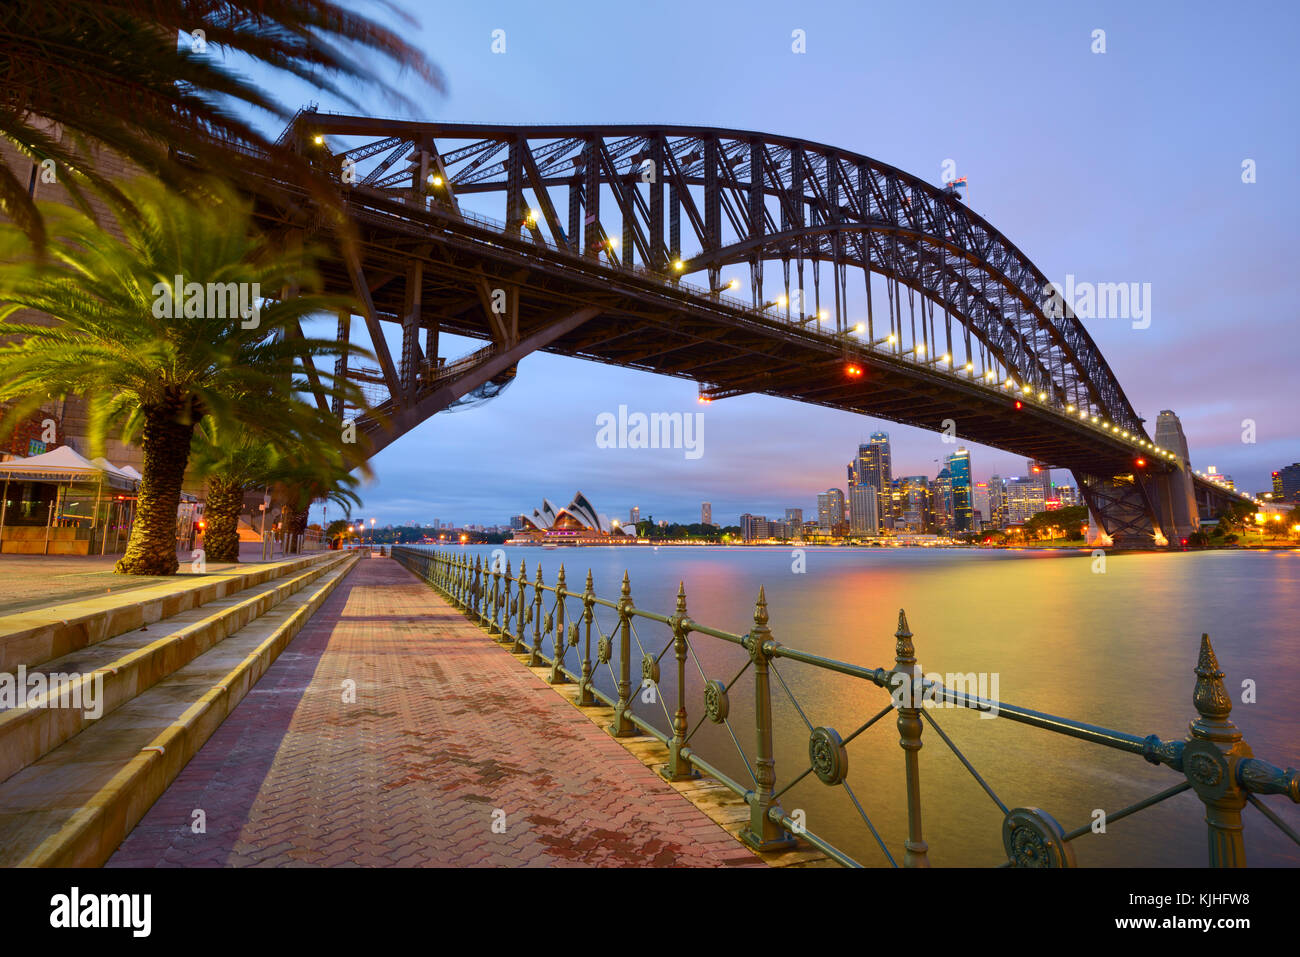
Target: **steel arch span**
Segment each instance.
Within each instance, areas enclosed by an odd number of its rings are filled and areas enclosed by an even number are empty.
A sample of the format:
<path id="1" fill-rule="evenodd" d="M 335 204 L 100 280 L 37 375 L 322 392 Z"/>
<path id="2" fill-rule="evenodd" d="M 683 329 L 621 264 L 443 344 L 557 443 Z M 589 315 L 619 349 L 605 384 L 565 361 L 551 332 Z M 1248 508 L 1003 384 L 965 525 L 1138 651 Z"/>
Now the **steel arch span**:
<path id="1" fill-rule="evenodd" d="M 1157 542 L 1194 527 L 1196 512 L 1191 473 L 1172 451 L 1156 447 L 1089 333 L 1068 310 L 1047 307 L 1048 279 L 1021 251 L 954 193 L 863 155 L 808 141 L 748 131 L 678 126 L 509 126 L 414 122 L 303 111 L 283 136 L 335 177 L 362 241 L 326 267 L 334 286 L 355 292 L 379 368 L 339 369 L 368 388 L 372 410 L 336 410 L 357 416 L 376 450 L 438 411 L 493 396 L 511 380 L 520 357 L 539 349 L 694 379 L 705 401 L 754 391 L 849 410 L 954 434 L 1072 470 L 1107 535 Z M 487 347 L 449 364 L 437 355 L 442 330 L 488 340 Z M 265 214 L 284 228 L 312 229 L 314 218 L 289 203 Z M 382 334 L 382 321 L 402 323 L 402 348 L 395 362 Z M 743 285 L 731 271 L 747 271 L 748 301 L 731 294 Z M 352 336 L 350 315 L 339 317 L 339 336 Z"/>

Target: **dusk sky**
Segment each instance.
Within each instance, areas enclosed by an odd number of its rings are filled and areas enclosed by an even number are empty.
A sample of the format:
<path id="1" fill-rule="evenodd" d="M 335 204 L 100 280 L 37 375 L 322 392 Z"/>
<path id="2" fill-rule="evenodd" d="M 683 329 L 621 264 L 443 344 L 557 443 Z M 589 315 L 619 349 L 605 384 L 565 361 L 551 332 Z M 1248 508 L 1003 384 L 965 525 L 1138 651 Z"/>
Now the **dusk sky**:
<path id="1" fill-rule="evenodd" d="M 1096 319 L 1085 323 L 1151 433 L 1159 410 L 1172 408 L 1183 420 L 1195 469 L 1217 466 L 1247 492 L 1267 490 L 1270 471 L 1300 459 L 1294 400 L 1300 352 L 1291 266 L 1300 208 L 1294 43 L 1300 18 L 1295 4 L 1255 4 L 1231 10 L 1212 4 L 733 3 L 576 4 L 494 3 L 463 7 L 398 0 L 418 23 L 402 31 L 447 74 L 446 96 L 413 86 L 424 119 L 528 124 L 671 122 L 793 135 L 866 154 L 940 185 L 947 158 L 969 182 L 967 200 L 1055 281 L 1151 283 L 1151 322 L 1137 330 L 1128 319 Z M 934 474 L 953 446 L 922 430 L 766 397 L 729 398 L 704 408 L 703 455 L 689 460 L 681 450 L 599 449 L 595 417 L 604 411 L 699 412 L 694 384 L 570 359 L 535 354 L 520 363 L 518 378 L 500 398 L 464 412 L 438 415 L 376 457 L 362 513 L 382 524 L 433 520 L 496 525 L 549 499 L 559 507 L 580 488 L 601 512 L 624 519 L 633 504 L 657 519 L 698 522 L 700 501 L 711 501 L 715 523 L 734 524 L 742 511 L 774 515 L 793 505 L 815 513 L 817 491 L 845 485 L 845 465 L 868 433 L 884 428 L 893 438 L 894 474 Z M 1024 474 L 1024 458 L 971 445 L 974 477 Z M 315 99 L 323 110 L 348 108 L 282 80 L 271 87 L 291 108 Z M 490 52 L 495 29 L 506 30 L 506 54 Z M 478 344 L 444 338 L 452 358 Z M 807 53 L 792 53 L 791 33 L 806 33 Z M 403 115 L 392 103 L 374 102 L 369 113 Z M 1242 442 L 1245 419 L 1255 421 L 1256 443 Z M 1257 182 L 1243 183 L 1245 160 L 1254 160 Z M 1097 29 L 1105 30 L 1105 53 L 1091 52 Z"/>

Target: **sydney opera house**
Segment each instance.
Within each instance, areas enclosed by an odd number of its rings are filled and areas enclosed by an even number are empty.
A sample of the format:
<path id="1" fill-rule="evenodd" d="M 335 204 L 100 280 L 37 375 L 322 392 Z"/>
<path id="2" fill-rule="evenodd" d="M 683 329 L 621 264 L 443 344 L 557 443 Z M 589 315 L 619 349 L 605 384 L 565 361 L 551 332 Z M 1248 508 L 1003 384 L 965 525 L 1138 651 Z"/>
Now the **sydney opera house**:
<path id="1" fill-rule="evenodd" d="M 523 528 L 514 531 L 513 542 L 519 544 L 619 544 L 637 542 L 635 528 L 625 527 L 597 512 L 582 493 L 578 492 L 568 506 L 558 510 L 545 498 L 541 509 L 534 509 L 532 516 L 522 515 Z"/>

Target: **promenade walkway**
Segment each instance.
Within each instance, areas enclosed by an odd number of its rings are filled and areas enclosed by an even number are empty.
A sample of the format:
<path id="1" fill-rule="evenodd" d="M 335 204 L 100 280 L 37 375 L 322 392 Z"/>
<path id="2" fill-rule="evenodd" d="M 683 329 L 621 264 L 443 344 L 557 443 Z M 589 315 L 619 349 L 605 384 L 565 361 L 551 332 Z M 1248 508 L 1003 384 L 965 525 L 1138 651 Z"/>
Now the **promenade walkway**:
<path id="1" fill-rule="evenodd" d="M 0 615 L 14 614 L 25 610 L 42 608 L 54 604 L 98 597 L 176 581 L 180 577 L 197 577 L 191 570 L 191 553 L 178 552 L 179 569 L 176 576 L 127 576 L 115 574 L 113 567 L 120 555 L 90 556 L 57 556 L 6 554 L 0 555 Z M 241 543 L 240 558 L 243 563 L 260 563 L 262 546 L 258 543 Z M 209 563 L 206 569 L 207 574 L 218 574 L 237 569 L 235 564 Z M 268 560 L 277 561 L 297 556 L 285 556 L 277 546 Z"/>
<path id="2" fill-rule="evenodd" d="M 552 689 L 390 558 L 365 558 L 353 571 L 124 841 L 107 866 L 764 866 L 762 862 Z M 204 832 L 195 834 L 196 810 L 203 811 Z"/>

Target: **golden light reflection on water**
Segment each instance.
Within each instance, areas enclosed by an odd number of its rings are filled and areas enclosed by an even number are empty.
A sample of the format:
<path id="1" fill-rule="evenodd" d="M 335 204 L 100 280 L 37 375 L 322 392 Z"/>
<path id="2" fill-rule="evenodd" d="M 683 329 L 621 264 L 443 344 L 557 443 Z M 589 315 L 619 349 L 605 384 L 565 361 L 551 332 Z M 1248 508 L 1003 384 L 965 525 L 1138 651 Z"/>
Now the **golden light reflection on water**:
<path id="1" fill-rule="evenodd" d="M 759 585 L 765 586 L 773 636 L 784 645 L 869 667 L 892 667 L 898 609 L 906 609 L 919 663 L 928 673 L 985 673 L 1002 701 L 1134 734 L 1181 741 L 1194 714 L 1191 698 L 1200 633 L 1210 633 L 1235 703 L 1233 717 L 1257 756 L 1283 767 L 1300 764 L 1300 553 L 1110 554 L 1100 572 L 1090 556 L 1024 551 L 806 548 L 803 574 L 787 548 L 663 548 L 508 549 L 513 560 L 541 561 L 549 584 L 562 561 L 572 584 L 592 569 L 597 594 L 614 599 L 626 567 L 637 607 L 671 615 L 679 581 L 685 581 L 689 615 L 705 624 L 737 633 L 749 631 Z M 1178 783 L 1179 775 L 1133 756 L 1011 722 L 955 709 L 934 709 L 931 715 L 1007 807 L 1036 806 L 1051 812 L 1068 831 Z M 927 724 L 921 762 L 925 836 L 935 865 L 980 866 L 1002 862 L 1000 809 Z M 773 683 L 778 789 L 808 767 L 808 726 L 833 726 L 846 738 L 890 702 L 887 693 L 866 682 L 787 660 L 777 662 Z M 1207 858 L 1202 808 L 1196 797 L 1184 794 L 1073 842 L 1080 865 L 1203 866 Z M 898 862 L 907 826 L 902 754 L 891 713 L 850 743 L 848 786 Z M 804 810 L 809 827 L 872 866 L 888 863 L 843 787 L 828 788 L 810 774 L 781 798 L 786 811 Z M 695 634 L 686 682 L 689 728 L 702 718 L 702 675 L 730 682 L 748 660 L 742 649 Z M 677 700 L 676 667 L 668 628 L 642 620 L 632 656 L 661 655 L 661 699 L 636 709 L 665 730 Z M 1246 812 L 1247 851 L 1252 864 L 1297 865 L 1300 850 L 1250 808 Z M 753 780 L 727 728 L 704 721 L 690 743 L 740 782 Z M 752 761 L 752 683 L 747 672 L 732 690 L 730 727 Z M 1300 808 L 1274 796 L 1267 803 L 1293 827 L 1300 827 Z M 1242 681 L 1256 682 L 1257 704 L 1241 703 Z M 608 668 L 598 673 L 598 687 L 614 690 Z"/>

